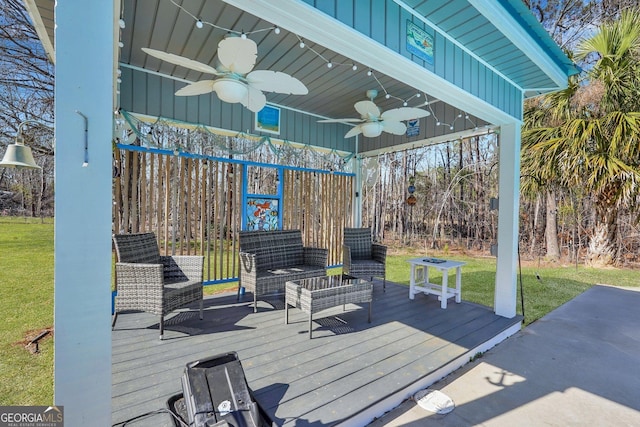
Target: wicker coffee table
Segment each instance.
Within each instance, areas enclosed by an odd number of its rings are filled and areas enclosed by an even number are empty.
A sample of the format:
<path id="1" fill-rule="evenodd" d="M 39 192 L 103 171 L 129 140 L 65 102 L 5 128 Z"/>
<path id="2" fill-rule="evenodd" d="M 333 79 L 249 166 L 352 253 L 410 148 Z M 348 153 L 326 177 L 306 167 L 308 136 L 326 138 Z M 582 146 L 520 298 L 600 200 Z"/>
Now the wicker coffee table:
<path id="1" fill-rule="evenodd" d="M 285 289 L 285 323 L 288 324 L 288 310 L 290 305 L 308 313 L 309 333 L 309 338 L 312 338 L 312 315 L 326 309 L 349 303 L 369 303 L 368 316 L 369 324 L 371 320 L 373 283 L 365 280 L 346 275 L 335 275 L 305 279 L 287 282 Z"/>

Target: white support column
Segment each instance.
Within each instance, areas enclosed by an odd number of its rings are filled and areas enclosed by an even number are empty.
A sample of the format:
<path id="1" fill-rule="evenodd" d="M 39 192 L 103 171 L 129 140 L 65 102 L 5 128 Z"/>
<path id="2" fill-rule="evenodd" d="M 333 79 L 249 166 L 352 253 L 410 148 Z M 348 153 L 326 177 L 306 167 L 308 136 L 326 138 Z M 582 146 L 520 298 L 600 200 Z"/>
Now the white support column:
<path id="1" fill-rule="evenodd" d="M 353 227 L 361 227 L 362 225 L 362 161 L 360 157 L 356 155 L 352 160 L 354 167 L 353 169 L 355 173 L 355 182 L 353 194 L 353 209 L 352 207 L 353 215 Z"/>
<path id="2" fill-rule="evenodd" d="M 518 236 L 519 227 L 520 151 L 521 143 L 519 122 L 501 126 L 499 139 L 499 196 L 498 231 L 498 245 L 494 308 L 496 314 L 509 318 L 516 316 Z"/>
<path id="3" fill-rule="evenodd" d="M 114 3 L 110 1 L 65 0 L 57 2 L 55 9 L 56 28 L 55 129 L 55 324 L 54 403 L 64 406 L 65 426 L 111 426 L 111 291 L 112 143 L 114 46 Z M 85 133 L 88 140 L 88 163 L 85 167 Z M 87 117 L 89 132 L 85 132 L 85 120 L 82 115 Z"/>

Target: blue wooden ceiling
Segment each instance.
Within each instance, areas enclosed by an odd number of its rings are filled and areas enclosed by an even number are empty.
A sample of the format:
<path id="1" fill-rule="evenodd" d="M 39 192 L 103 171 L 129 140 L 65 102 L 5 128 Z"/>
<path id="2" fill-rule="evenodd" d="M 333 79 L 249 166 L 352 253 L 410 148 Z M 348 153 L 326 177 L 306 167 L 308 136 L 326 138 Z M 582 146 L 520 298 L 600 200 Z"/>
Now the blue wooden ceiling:
<path id="1" fill-rule="evenodd" d="M 268 102 L 312 115 L 333 118 L 355 117 L 354 103 L 364 99 L 367 89 L 376 89 L 383 95 L 382 87 L 395 97 L 387 99 L 380 95 L 375 102 L 384 110 L 399 107 L 397 98 L 412 99 L 409 105 L 432 109 L 432 115 L 425 120 L 424 127 L 431 131 L 423 137 L 431 138 L 484 126 L 486 122 L 476 116 L 467 121 L 457 121 L 455 126 L 436 126 L 437 122 L 453 123 L 456 117 L 464 116 L 464 105 L 442 102 L 423 90 L 427 98 L 412 98 L 418 90 L 396 79 L 391 73 L 375 73 L 375 79 L 367 75 L 368 64 L 356 63 L 359 71 L 352 71 L 351 66 L 326 67 L 326 58 L 337 64 L 354 62 L 348 53 L 341 54 L 307 40 L 307 49 L 300 49 L 297 35 L 284 29 L 279 35 L 271 31 L 255 31 L 273 27 L 273 23 L 227 3 L 244 3 L 249 11 L 257 3 L 276 5 L 262 0 L 251 2 L 224 0 L 124 0 L 122 16 L 127 26 L 119 32 L 123 47 L 118 51 L 120 67 L 168 77 L 175 82 L 196 81 L 207 77 L 203 74 L 162 62 L 143 53 L 141 47 L 149 47 L 184 56 L 209 64 L 216 61 L 216 46 L 226 33 L 222 28 L 255 32 L 249 36 L 258 44 L 258 61 L 255 68 L 286 72 L 299 78 L 310 89 L 307 97 L 267 93 Z M 576 69 L 520 0 L 388 0 L 354 1 L 302 0 L 291 4 L 307 4 L 333 17 L 341 13 L 349 16 L 343 23 L 357 30 L 358 22 L 368 21 L 369 34 L 362 33 L 381 43 L 387 43 L 390 36 L 397 52 L 402 55 L 403 41 L 402 27 L 408 18 L 433 30 L 436 37 L 447 44 L 447 49 L 437 51 L 442 64 L 444 54 L 454 56 L 440 75 L 457 85 L 479 99 L 490 99 L 485 86 L 493 89 L 493 105 L 517 118 L 520 113 L 520 94 L 527 96 L 559 89 Z M 39 12 L 47 35 L 53 40 L 52 0 L 35 0 Z M 379 147 L 403 144 L 407 138 L 398 137 L 380 142 Z M 196 29 L 194 15 L 214 25 Z M 475 80 L 468 77 L 470 71 L 476 73 Z M 430 70 L 438 73 L 438 64 Z"/>

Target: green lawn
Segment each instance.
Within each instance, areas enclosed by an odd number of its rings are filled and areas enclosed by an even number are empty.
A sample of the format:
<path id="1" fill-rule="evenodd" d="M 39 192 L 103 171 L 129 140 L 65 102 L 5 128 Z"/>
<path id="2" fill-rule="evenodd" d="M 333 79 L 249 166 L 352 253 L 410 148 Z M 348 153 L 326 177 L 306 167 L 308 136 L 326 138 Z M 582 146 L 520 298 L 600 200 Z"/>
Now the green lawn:
<path id="1" fill-rule="evenodd" d="M 53 403 L 53 340 L 50 335 L 40 342 L 40 353 L 33 354 L 26 350 L 22 341 L 53 325 L 53 222 L 50 218 L 44 223 L 40 220 L 0 217 L 0 312 L 4 316 L 0 326 L 0 405 L 48 405 Z M 625 286 L 639 286 L 638 271 L 619 269 L 598 270 L 581 267 L 522 267 L 525 307 L 525 323 L 529 324 L 568 301 L 596 283 Z M 489 306 L 493 306 L 495 271 L 495 257 L 475 258 L 438 253 L 430 253 L 427 255 L 463 261 L 467 263 L 462 270 L 462 299 Z M 408 285 L 409 281 L 409 264 L 405 261 L 421 255 L 413 250 L 402 254 L 389 256 L 387 264 L 387 280 Z M 226 289 L 236 289 L 236 283 L 214 286 L 207 286 L 204 293 L 211 294 Z M 432 272 L 430 278 L 437 283 L 441 278 Z M 522 314 L 518 292 L 518 313 Z"/>
<path id="2" fill-rule="evenodd" d="M 14 218 L 0 217 L 0 312 L 3 316 L 0 325 L 0 405 L 49 405 L 53 403 L 53 341 L 50 335 L 39 342 L 40 353 L 34 354 L 25 349 L 23 342 L 27 336 L 33 338 L 37 332 L 53 325 L 53 221 L 49 218 L 44 225 L 40 220 L 27 221 L 23 218 Z"/>
<path id="3" fill-rule="evenodd" d="M 525 324 L 531 323 L 583 292 L 595 284 L 604 284 L 639 288 L 638 271 L 626 269 L 595 269 L 582 266 L 533 267 L 522 265 L 522 277 L 518 276 L 517 313 L 522 315 L 520 281 L 524 290 Z M 462 299 L 488 306 L 493 306 L 495 281 L 496 259 L 492 257 L 473 258 L 461 256 L 430 253 L 429 256 L 441 257 L 466 262 L 462 269 Z M 387 263 L 387 279 L 393 282 L 409 285 L 410 268 L 406 260 L 420 256 L 415 254 L 389 256 Z M 430 281 L 441 284 L 441 275 L 430 268 Z M 449 284 L 454 283 L 454 274 L 450 272 Z"/>

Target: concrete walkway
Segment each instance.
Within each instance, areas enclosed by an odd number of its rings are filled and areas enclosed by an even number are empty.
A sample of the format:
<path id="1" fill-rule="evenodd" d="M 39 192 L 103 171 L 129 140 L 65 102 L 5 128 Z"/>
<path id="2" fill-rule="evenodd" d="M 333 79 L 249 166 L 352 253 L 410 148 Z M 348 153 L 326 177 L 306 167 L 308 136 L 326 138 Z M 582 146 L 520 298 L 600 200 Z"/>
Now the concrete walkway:
<path id="1" fill-rule="evenodd" d="M 407 401 L 369 426 L 375 427 L 388 426 L 583 426 L 640 426 L 640 288 L 620 288 L 597 285 L 577 297 L 536 322 L 430 388 L 441 391 L 453 400 L 456 409 L 445 415 L 437 415 L 425 410 L 412 401 Z"/>

